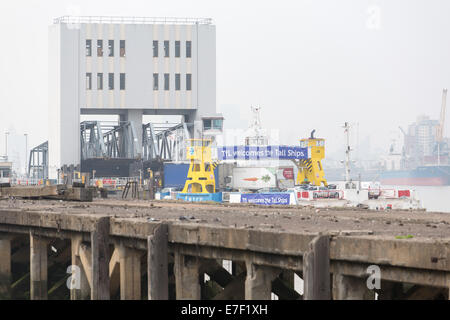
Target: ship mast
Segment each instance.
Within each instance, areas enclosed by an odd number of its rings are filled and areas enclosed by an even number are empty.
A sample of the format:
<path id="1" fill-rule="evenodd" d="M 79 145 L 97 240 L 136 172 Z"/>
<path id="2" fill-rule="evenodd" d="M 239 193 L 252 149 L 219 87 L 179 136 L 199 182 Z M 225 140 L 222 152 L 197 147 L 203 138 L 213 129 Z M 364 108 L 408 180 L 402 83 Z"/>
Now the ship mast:
<path id="1" fill-rule="evenodd" d="M 345 122 L 344 126 L 342 127 L 345 129 L 344 131 L 346 135 L 346 155 L 345 166 L 346 184 L 350 182 L 350 150 L 351 152 L 350 143 L 350 126 L 348 122 Z"/>

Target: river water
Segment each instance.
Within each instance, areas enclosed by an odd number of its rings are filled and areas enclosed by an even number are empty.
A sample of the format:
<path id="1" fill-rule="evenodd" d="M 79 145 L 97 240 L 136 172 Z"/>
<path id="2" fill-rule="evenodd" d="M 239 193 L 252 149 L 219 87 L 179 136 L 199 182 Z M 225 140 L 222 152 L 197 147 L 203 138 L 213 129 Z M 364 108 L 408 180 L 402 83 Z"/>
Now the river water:
<path id="1" fill-rule="evenodd" d="M 450 186 L 404 186 L 382 185 L 382 189 L 408 189 L 415 190 L 416 198 L 421 201 L 421 205 L 426 211 L 433 212 L 443 212 L 450 213 Z M 333 181 L 329 183 L 335 184 L 339 186 L 343 186 L 344 182 L 342 181 Z M 365 182 L 363 183 L 370 184 L 370 182 Z"/>
<path id="2" fill-rule="evenodd" d="M 450 186 L 412 186 L 408 188 L 416 189 L 417 198 L 421 201 L 422 207 L 428 211 L 441 212 L 445 212 L 450 213 Z"/>
<path id="3" fill-rule="evenodd" d="M 450 213 L 450 186 L 384 186 L 383 184 L 382 188 L 409 189 L 416 191 L 416 198 L 421 201 L 421 206 L 430 212 L 445 212 Z"/>

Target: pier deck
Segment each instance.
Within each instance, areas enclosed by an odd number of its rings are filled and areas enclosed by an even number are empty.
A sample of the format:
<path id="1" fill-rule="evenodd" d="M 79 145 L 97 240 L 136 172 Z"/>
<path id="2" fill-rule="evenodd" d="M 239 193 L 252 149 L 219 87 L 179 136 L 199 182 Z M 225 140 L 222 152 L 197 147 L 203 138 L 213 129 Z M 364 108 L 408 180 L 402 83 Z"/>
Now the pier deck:
<path id="1" fill-rule="evenodd" d="M 70 291 L 70 299 L 145 299 L 270 299 L 272 292 L 282 299 L 373 299 L 376 291 L 379 299 L 448 299 L 450 283 L 450 215 L 417 211 L 373 211 L 357 209 L 320 209 L 300 207 L 204 204 L 155 201 L 96 199 L 90 203 L 43 200 L 0 200 L 0 297 L 17 297 L 17 287 L 28 288 L 30 299 L 50 299 L 54 293 L 68 291 L 65 280 L 70 274 L 55 277 L 53 270 L 74 266 L 72 278 L 75 284 Z M 372 265 L 379 266 L 382 288 L 374 290 L 367 289 L 368 269 Z M 294 274 L 305 280 L 303 295 L 294 290 Z M 225 270 L 222 265 L 223 260 L 231 261 L 232 273 Z M 29 264 L 29 276 L 23 266 Z M 206 274 L 210 281 L 204 281 Z"/>

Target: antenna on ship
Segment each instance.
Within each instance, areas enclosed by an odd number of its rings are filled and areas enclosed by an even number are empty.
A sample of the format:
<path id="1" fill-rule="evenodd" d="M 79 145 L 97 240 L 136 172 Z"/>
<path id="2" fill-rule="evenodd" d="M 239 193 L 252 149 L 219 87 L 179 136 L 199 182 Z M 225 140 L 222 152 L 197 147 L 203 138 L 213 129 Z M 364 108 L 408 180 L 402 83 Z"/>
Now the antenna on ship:
<path id="1" fill-rule="evenodd" d="M 346 135 L 346 151 L 345 170 L 345 181 L 346 189 L 348 185 L 349 187 L 350 181 L 350 150 L 351 152 L 350 143 L 350 124 L 347 122 L 346 121 L 343 127 L 344 128 L 344 132 Z"/>

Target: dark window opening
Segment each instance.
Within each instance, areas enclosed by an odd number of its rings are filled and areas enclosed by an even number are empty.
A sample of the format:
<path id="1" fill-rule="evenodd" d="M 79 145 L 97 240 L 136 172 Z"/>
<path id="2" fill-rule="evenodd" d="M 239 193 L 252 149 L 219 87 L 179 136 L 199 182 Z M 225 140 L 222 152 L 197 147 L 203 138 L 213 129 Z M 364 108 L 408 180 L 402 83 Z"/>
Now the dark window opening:
<path id="1" fill-rule="evenodd" d="M 186 41 L 186 56 L 187 58 L 191 58 L 192 52 L 191 48 L 192 44 L 192 42 L 190 41 Z"/>
<path id="2" fill-rule="evenodd" d="M 169 41 L 164 41 L 164 57 L 169 57 Z"/>
<path id="3" fill-rule="evenodd" d="M 153 90 L 159 90 L 158 78 L 158 74 L 156 73 L 154 73 L 153 76 Z"/>
<path id="4" fill-rule="evenodd" d="M 175 57 L 180 57 L 180 41 L 175 41 Z"/>
<path id="5" fill-rule="evenodd" d="M 109 52 L 108 56 L 110 57 L 114 57 L 114 40 L 108 40 L 108 48 Z"/>
<path id="6" fill-rule="evenodd" d="M 90 73 L 86 73 L 86 88 L 87 90 L 91 90 L 92 88 L 92 74 Z"/>
<path id="7" fill-rule="evenodd" d="M 90 56 L 88 57 L 92 56 L 92 40 L 86 40 L 86 56 Z"/>
<path id="8" fill-rule="evenodd" d="M 120 40 L 120 57 L 125 57 L 125 40 Z"/>
<path id="9" fill-rule="evenodd" d="M 102 57 L 103 55 L 103 40 L 97 40 L 97 55 L 98 57 Z"/>
<path id="10" fill-rule="evenodd" d="M 153 57 L 158 57 L 158 41 L 155 41 L 154 39 L 153 44 Z"/>
<path id="11" fill-rule="evenodd" d="M 190 74 L 186 74 L 186 90 L 188 91 L 192 90 L 192 75 Z"/>
<path id="12" fill-rule="evenodd" d="M 103 73 L 97 73 L 97 90 L 103 90 Z"/>
<path id="13" fill-rule="evenodd" d="M 180 79 L 181 81 L 180 77 L 180 74 L 175 74 L 175 90 L 179 91 L 181 86 Z"/>
<path id="14" fill-rule="evenodd" d="M 170 81 L 169 74 L 165 73 L 167 74 L 164 74 L 164 90 L 170 90 L 169 79 Z"/>
<path id="15" fill-rule="evenodd" d="M 114 90 L 114 73 L 109 73 L 108 76 L 108 84 L 109 90 Z"/>
<path id="16" fill-rule="evenodd" d="M 125 90 L 125 73 L 120 73 L 120 90 Z"/>
<path id="17" fill-rule="evenodd" d="M 211 119 L 204 119 L 203 122 L 203 129 L 205 130 L 209 130 L 213 127 L 211 126 L 212 122 Z"/>

